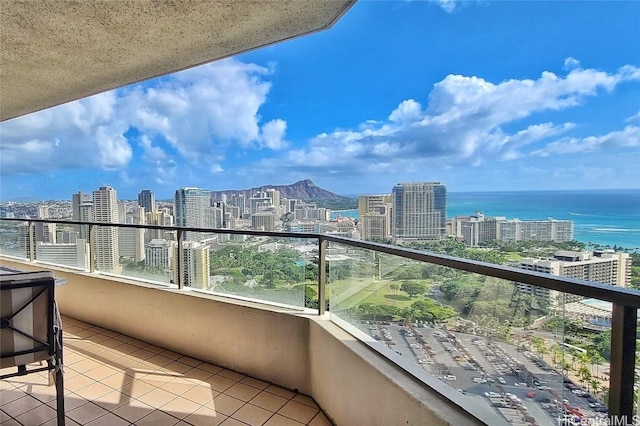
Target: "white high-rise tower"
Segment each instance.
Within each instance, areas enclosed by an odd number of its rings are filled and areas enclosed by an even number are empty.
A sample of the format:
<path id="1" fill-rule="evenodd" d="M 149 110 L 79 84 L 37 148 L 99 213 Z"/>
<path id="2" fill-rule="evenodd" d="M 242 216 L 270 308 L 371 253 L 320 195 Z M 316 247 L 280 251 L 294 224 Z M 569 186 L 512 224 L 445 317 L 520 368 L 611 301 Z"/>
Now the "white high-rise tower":
<path id="1" fill-rule="evenodd" d="M 118 227 L 98 226 L 95 231 L 96 268 L 101 271 L 120 273 L 119 256 L 119 246 Z M 118 221 L 118 207 L 116 190 L 108 186 L 104 186 L 93 192 L 93 202 L 92 213 L 94 222 L 112 223 L 117 225 Z"/>

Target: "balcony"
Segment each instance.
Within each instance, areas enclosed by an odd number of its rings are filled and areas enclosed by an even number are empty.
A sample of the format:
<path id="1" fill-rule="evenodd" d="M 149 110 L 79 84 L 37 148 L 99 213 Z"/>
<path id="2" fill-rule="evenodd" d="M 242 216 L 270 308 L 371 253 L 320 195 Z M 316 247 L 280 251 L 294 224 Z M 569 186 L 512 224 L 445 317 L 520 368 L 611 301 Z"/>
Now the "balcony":
<path id="1" fill-rule="evenodd" d="M 144 423 L 146 416 L 159 416 L 173 424 L 233 424 L 234 420 L 251 424 L 553 424 L 576 410 L 587 419 L 606 414 L 588 410 L 587 399 L 571 391 L 581 389 L 608 407 L 608 415 L 630 419 L 634 412 L 635 342 L 640 295 L 632 290 L 379 244 L 321 235 L 85 223 L 89 237 L 88 269 L 41 262 L 36 255 L 34 232 L 36 222 L 72 226 L 72 222 L 43 220 L 4 219 L 3 220 L 2 265 L 23 270 L 52 270 L 68 283 L 56 288 L 59 309 L 64 316 L 68 393 L 67 418 L 80 423 L 73 412 L 85 405 L 103 414 L 94 421 Z M 555 303 L 545 315 L 563 320 L 576 313 L 568 308 L 574 295 L 611 304 L 611 361 L 594 363 L 586 374 L 564 328 L 542 330 L 529 323 L 506 324 L 502 317 L 505 288 L 514 288 L 515 284 L 531 286 L 531 294 L 554 294 Z M 211 289 L 185 285 L 192 270 L 185 253 L 185 232 L 211 233 L 214 252 L 233 245 L 255 256 L 265 250 L 304 245 L 312 250 L 299 251 L 300 276 L 285 286 L 271 285 L 272 273 L 282 267 L 265 256 L 264 270 L 253 274 L 256 286 L 218 285 Z M 96 230 L 108 227 L 154 230 L 173 236 L 178 255 L 173 264 L 178 273 L 159 274 L 156 279 L 96 270 Z M 424 271 L 424 282 L 443 279 L 476 285 L 474 312 L 465 311 L 462 295 L 442 302 L 437 305 L 413 304 L 428 299 L 418 295 L 403 296 L 394 284 L 413 280 L 409 274 Z M 38 394 L 51 391 L 15 381 L 3 384 L 2 397 L 31 394 L 29 414 L 49 413 Z M 411 303 L 410 318 L 388 317 L 370 307 L 378 297 L 392 306 Z M 208 388 L 208 393 L 196 402 L 185 393 L 197 386 Z M 305 418 L 287 414 L 287 403 L 308 413 Z M 237 271 L 211 265 L 222 278 L 237 275 Z M 22 413 L 0 409 L 20 422 Z M 244 416 L 247 412 L 263 414 L 257 421 Z M 135 412 L 139 420 L 118 414 Z M 517 311 L 522 300 L 506 307 Z M 230 385 L 226 390 L 216 383 L 216 379 Z M 115 387 L 102 380 L 113 376 Z M 282 406 L 260 402 L 277 400 Z M 236 409 L 224 405 L 236 400 Z M 163 395 L 156 403 L 152 395 Z"/>
<path id="2" fill-rule="evenodd" d="M 115 332 L 70 318 L 63 318 L 65 354 L 66 421 L 68 425 L 177 425 L 257 424 L 274 425 L 326 425 L 330 424 L 313 400 L 303 395 L 209 363 L 205 363 Z M 41 425 L 56 424 L 55 395 L 45 374 L 12 378 L 2 382 L 1 424 Z"/>

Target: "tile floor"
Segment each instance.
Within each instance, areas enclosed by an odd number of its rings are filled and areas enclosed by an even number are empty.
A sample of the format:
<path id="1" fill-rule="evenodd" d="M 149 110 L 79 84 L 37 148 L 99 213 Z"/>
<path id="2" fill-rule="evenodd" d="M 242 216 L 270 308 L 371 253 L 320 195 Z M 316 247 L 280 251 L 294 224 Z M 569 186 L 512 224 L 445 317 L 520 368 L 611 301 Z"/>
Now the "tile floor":
<path id="1" fill-rule="evenodd" d="M 65 400 L 66 424 L 71 426 L 168 425 L 278 425 L 285 426 L 304 425 L 320 426 L 332 425 L 311 398 L 232 371 L 163 349 L 108 330 L 69 318 L 63 318 L 65 359 Z M 0 381 L 0 425 L 20 426 L 56 425 L 56 413 L 55 386 L 48 386 L 46 373 L 38 373 Z"/>

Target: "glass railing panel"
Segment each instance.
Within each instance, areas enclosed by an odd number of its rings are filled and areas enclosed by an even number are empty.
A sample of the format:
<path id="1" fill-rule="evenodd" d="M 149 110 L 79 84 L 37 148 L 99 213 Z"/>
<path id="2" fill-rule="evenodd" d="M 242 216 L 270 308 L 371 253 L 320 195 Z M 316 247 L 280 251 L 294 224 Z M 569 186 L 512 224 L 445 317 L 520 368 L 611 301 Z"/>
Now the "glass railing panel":
<path id="1" fill-rule="evenodd" d="M 29 226 L 28 222 L 10 221 L 0 221 L 0 250 L 2 254 L 27 259 L 30 257 L 29 239 Z"/>
<path id="2" fill-rule="evenodd" d="M 611 345 L 611 304 L 600 300 L 584 298 L 572 294 L 550 291 L 537 287 L 521 286 L 520 299 L 526 310 L 537 317 L 532 321 L 527 321 L 527 333 L 517 340 L 518 350 L 522 356 L 517 358 L 521 365 L 519 379 L 535 392 L 534 405 L 528 405 L 529 412 L 544 410 L 545 417 L 539 414 L 534 418 L 551 418 L 558 424 L 585 424 L 599 424 L 607 419 L 607 397 L 609 382 L 608 376 Z M 539 315 L 535 312 L 538 307 L 543 309 Z"/>
<path id="3" fill-rule="evenodd" d="M 152 229 L 126 228 L 118 228 L 118 256 L 120 260 L 120 275 L 159 284 L 175 284 L 175 257 L 177 253 L 177 231 L 172 231 Z"/>
<path id="4" fill-rule="evenodd" d="M 149 229 L 129 227 L 123 227 L 103 225 L 93 225 L 87 228 L 83 225 L 80 230 L 87 235 L 91 245 L 91 252 L 88 256 L 88 264 L 93 263 L 93 268 L 95 272 L 131 278 L 153 284 L 167 285 L 173 282 L 174 276 L 172 263 L 176 253 L 177 231 L 164 231 L 155 238 L 149 241 L 149 237 L 157 236 L 149 234 Z"/>
<path id="5" fill-rule="evenodd" d="M 78 225 L 59 223 L 35 222 L 33 225 L 35 261 L 39 262 L 73 268 L 88 272 L 89 268 L 90 246 L 87 227 Z"/>
<path id="6" fill-rule="evenodd" d="M 610 350 L 610 304 L 597 300 L 583 300 L 579 297 L 441 266 L 417 262 L 394 256 L 332 244 L 333 252 L 344 256 L 333 261 L 329 258 L 329 290 L 331 318 L 341 323 L 348 323 L 350 331 L 390 358 L 400 359 L 456 389 L 476 404 L 484 407 L 506 422 L 555 425 L 564 418 L 602 419 L 607 415 L 608 357 Z"/>
<path id="7" fill-rule="evenodd" d="M 287 238 L 278 238 L 230 234 L 218 234 L 209 246 L 210 274 L 208 287 L 203 289 L 214 293 L 238 296 L 300 308 L 304 307 L 317 309 L 318 279 L 317 265 L 318 247 L 317 239 Z"/>

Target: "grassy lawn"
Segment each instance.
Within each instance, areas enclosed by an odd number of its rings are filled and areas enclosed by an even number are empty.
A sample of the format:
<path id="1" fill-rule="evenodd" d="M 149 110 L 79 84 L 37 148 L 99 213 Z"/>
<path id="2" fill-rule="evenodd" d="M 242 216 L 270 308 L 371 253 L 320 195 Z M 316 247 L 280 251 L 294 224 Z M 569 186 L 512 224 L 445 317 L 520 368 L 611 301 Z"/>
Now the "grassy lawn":
<path id="1" fill-rule="evenodd" d="M 405 308 L 421 298 L 410 298 L 404 292 L 397 290 L 391 290 L 390 285 L 394 283 L 401 284 L 396 281 L 383 280 L 374 282 L 339 303 L 338 309 L 344 309 L 366 303 L 377 305 L 391 305 L 401 308 Z"/>

